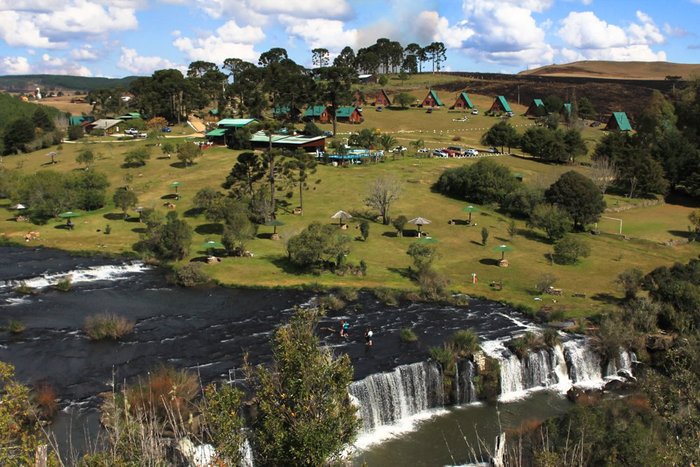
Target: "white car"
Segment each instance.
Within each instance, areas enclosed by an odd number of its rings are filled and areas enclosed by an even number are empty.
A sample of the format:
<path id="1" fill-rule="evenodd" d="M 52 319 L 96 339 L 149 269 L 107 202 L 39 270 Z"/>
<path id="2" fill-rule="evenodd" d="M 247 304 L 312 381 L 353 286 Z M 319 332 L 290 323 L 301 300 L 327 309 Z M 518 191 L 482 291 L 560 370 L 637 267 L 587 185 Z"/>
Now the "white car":
<path id="1" fill-rule="evenodd" d="M 130 128 L 125 130 L 124 129 L 124 134 L 131 135 L 138 135 L 140 131 L 134 128 Z"/>
<path id="2" fill-rule="evenodd" d="M 464 154 L 468 157 L 475 157 L 479 155 L 479 154 L 478 150 L 474 149 L 468 149 L 464 151 Z"/>
<path id="3" fill-rule="evenodd" d="M 426 148 L 421 148 L 416 152 L 421 153 L 429 153 L 430 151 L 430 149 Z"/>
<path id="4" fill-rule="evenodd" d="M 472 109 L 471 114 L 474 115 L 478 115 L 479 113 L 478 109 Z"/>
<path id="5" fill-rule="evenodd" d="M 432 156 L 435 157 L 448 158 L 449 156 L 448 154 L 443 151 L 439 150 L 435 150 L 432 152 Z"/>
<path id="6" fill-rule="evenodd" d="M 392 149 L 391 148 L 391 152 L 403 152 L 407 151 L 407 148 L 403 146 L 398 146 Z"/>

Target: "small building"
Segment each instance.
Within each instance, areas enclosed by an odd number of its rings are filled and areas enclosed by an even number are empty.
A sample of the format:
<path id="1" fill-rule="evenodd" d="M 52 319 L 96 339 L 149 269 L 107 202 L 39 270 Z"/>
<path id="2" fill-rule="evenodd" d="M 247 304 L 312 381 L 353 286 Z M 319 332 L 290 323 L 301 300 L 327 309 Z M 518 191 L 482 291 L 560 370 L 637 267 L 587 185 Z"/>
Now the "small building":
<path id="1" fill-rule="evenodd" d="M 134 119 L 141 119 L 143 118 L 141 114 L 137 112 L 130 112 L 116 118 L 126 121 Z"/>
<path id="2" fill-rule="evenodd" d="M 79 116 L 70 116 L 69 119 L 69 126 L 79 126 L 86 122 L 91 123 L 95 121 L 95 118 L 92 116 L 87 116 L 81 115 Z"/>
<path id="3" fill-rule="evenodd" d="M 125 123 L 120 119 L 100 119 L 95 121 L 94 121 L 84 127 L 86 132 L 90 133 L 95 130 L 99 130 L 104 131 L 105 134 L 110 135 L 116 133 L 120 131 L 119 125 Z"/>
<path id="4" fill-rule="evenodd" d="M 605 130 L 612 131 L 624 131 L 622 132 L 632 131 L 631 125 L 625 112 L 613 112 L 609 119 L 605 128 Z"/>
<path id="5" fill-rule="evenodd" d="M 391 100 L 387 93 L 386 93 L 384 89 L 382 89 L 376 94 L 375 98 L 374 103 L 373 105 L 387 107 L 391 105 Z"/>
<path id="6" fill-rule="evenodd" d="M 449 108 L 454 109 L 474 109 L 474 106 L 467 93 L 463 91 L 458 96 L 454 104 Z"/>
<path id="7" fill-rule="evenodd" d="M 546 109 L 544 104 L 541 99 L 533 99 L 533 100 L 526 111 L 524 115 L 528 117 L 540 117 L 546 115 Z"/>
<path id="8" fill-rule="evenodd" d="M 351 106 L 342 106 L 337 109 L 336 114 L 336 121 L 349 123 L 356 124 L 362 123 L 364 120 L 362 113 L 358 108 Z"/>
<path id="9" fill-rule="evenodd" d="M 431 89 L 420 105 L 422 107 L 441 107 L 445 105 L 442 102 L 435 91 Z"/>
<path id="10" fill-rule="evenodd" d="M 277 105 L 272 110 L 273 117 L 277 119 L 294 121 L 298 120 L 299 116 L 301 115 L 301 111 L 297 108 L 286 105 Z"/>
<path id="11" fill-rule="evenodd" d="M 209 141 L 215 144 L 226 145 L 228 141 L 228 137 L 232 132 L 257 122 L 257 119 L 225 118 L 227 119 L 222 119 L 217 122 L 217 128 L 210 131 L 205 134 Z"/>
<path id="12" fill-rule="evenodd" d="M 272 147 L 276 148 L 294 150 L 300 148 L 308 152 L 314 152 L 325 151 L 325 146 L 326 136 L 315 136 L 317 137 L 295 135 L 273 134 L 271 137 L 261 130 L 251 135 L 250 141 L 253 148 L 267 149 L 270 144 L 270 137 L 272 140 Z"/>
<path id="13" fill-rule="evenodd" d="M 570 118 L 572 114 L 573 107 L 571 103 L 564 103 L 561 108 L 560 111 L 560 115 L 564 118 Z"/>
<path id="14" fill-rule="evenodd" d="M 497 96 L 488 112 L 493 113 L 512 112 L 511 108 L 504 96 Z"/>
<path id="15" fill-rule="evenodd" d="M 370 84 L 374 84 L 378 82 L 378 79 L 376 75 L 372 74 L 361 74 L 357 76 L 360 83 Z"/>
<path id="16" fill-rule="evenodd" d="M 316 105 L 312 106 L 308 106 L 305 111 L 303 115 L 303 119 L 309 121 L 318 121 L 321 123 L 327 123 L 331 121 L 331 115 L 328 109 L 328 106 L 322 105 Z"/>

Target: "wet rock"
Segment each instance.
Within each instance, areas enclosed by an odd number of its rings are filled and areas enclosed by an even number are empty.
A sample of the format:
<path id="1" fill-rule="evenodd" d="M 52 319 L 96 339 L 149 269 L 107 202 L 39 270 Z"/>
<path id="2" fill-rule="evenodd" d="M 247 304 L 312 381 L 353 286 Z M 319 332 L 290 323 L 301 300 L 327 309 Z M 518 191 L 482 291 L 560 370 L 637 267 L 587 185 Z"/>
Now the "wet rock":
<path id="1" fill-rule="evenodd" d="M 590 404 L 594 403 L 600 400 L 602 396 L 602 390 L 597 388 L 586 388 L 578 387 L 574 386 L 567 391 L 567 397 L 570 401 L 575 403 Z"/>

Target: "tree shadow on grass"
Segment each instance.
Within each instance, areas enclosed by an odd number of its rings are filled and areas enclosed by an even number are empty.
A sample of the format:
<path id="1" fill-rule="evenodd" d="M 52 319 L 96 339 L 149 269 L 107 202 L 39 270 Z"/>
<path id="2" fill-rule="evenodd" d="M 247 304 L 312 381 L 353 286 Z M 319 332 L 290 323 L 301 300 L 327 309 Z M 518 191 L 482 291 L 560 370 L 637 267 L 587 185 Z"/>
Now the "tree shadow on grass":
<path id="1" fill-rule="evenodd" d="M 465 219 L 451 219 L 452 225 L 466 226 L 471 224 Z"/>
<path id="2" fill-rule="evenodd" d="M 484 265 L 491 266 L 498 266 L 499 262 L 499 260 L 498 259 L 490 258 L 484 258 L 480 260 L 479 259 L 479 263 Z"/>
<path id="3" fill-rule="evenodd" d="M 593 295 L 592 294 L 591 299 L 611 305 L 619 305 L 622 300 L 608 293 L 597 293 Z"/>
<path id="4" fill-rule="evenodd" d="M 107 213 L 103 215 L 103 219 L 104 218 L 111 221 L 124 220 L 124 214 L 122 213 Z"/>
<path id="5" fill-rule="evenodd" d="M 471 240 L 470 243 L 478 246 L 482 246 L 484 245 L 480 242 L 473 240 Z"/>
<path id="6" fill-rule="evenodd" d="M 399 274 L 401 277 L 413 280 L 414 278 L 412 271 L 410 268 L 404 268 L 391 267 L 387 268 L 390 272 Z"/>
<path id="7" fill-rule="evenodd" d="M 518 229 L 518 235 L 529 240 L 547 244 L 551 243 L 546 236 L 535 231 L 528 229 Z"/>
<path id="8" fill-rule="evenodd" d="M 384 237 L 395 238 L 399 237 L 398 236 L 397 232 L 383 232 L 382 235 Z"/>
<path id="9" fill-rule="evenodd" d="M 203 235 L 223 235 L 223 228 L 222 224 L 218 223 L 209 223 L 207 224 L 203 224 L 199 225 L 194 229 L 198 234 Z"/>
<path id="10" fill-rule="evenodd" d="M 161 196 L 162 201 L 163 200 L 179 200 L 179 195 L 174 193 L 170 193 L 172 194 L 168 194 Z"/>
<path id="11" fill-rule="evenodd" d="M 675 230 L 668 230 L 667 232 L 672 235 L 678 237 L 687 239 L 691 238 L 691 232 L 687 231 Z"/>
<path id="12" fill-rule="evenodd" d="M 271 263 L 278 268 L 284 272 L 288 274 L 300 275 L 306 273 L 307 271 L 291 263 L 291 261 L 286 257 L 279 257 L 272 260 Z"/>
<path id="13" fill-rule="evenodd" d="M 146 227 L 136 227 L 130 230 L 133 232 L 139 234 L 145 234 L 146 232 Z"/>
<path id="14" fill-rule="evenodd" d="M 204 211 L 203 209 L 199 208 L 191 208 L 185 211 L 184 210 L 183 216 L 186 217 L 195 217 L 203 213 Z"/>
<path id="15" fill-rule="evenodd" d="M 183 162 L 175 162 L 170 164 L 171 167 L 179 169 L 183 169 L 189 167 Z"/>

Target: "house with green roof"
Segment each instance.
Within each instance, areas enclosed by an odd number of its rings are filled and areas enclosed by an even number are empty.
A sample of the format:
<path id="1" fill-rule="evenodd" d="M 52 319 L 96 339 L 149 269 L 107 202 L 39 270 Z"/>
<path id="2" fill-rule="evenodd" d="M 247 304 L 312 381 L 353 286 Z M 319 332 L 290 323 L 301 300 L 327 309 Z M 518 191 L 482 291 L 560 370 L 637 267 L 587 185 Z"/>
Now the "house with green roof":
<path id="1" fill-rule="evenodd" d="M 560 111 L 560 115 L 565 118 L 567 118 L 571 117 L 573 108 L 571 103 L 564 103 L 561 108 Z"/>
<path id="2" fill-rule="evenodd" d="M 469 95 L 463 90 L 457 97 L 455 103 L 449 108 L 454 109 L 474 109 L 475 107 L 470 99 Z"/>
<path id="3" fill-rule="evenodd" d="M 631 125 L 625 112 L 613 112 L 606 125 L 605 130 L 610 131 L 624 131 L 622 132 L 632 131 Z"/>
<path id="4" fill-rule="evenodd" d="M 124 120 L 141 119 L 143 118 L 141 114 L 137 112 L 130 112 L 118 117 L 117 118 L 117 119 Z"/>
<path id="5" fill-rule="evenodd" d="M 546 115 L 547 113 L 545 106 L 542 100 L 537 98 L 532 100 L 531 104 L 529 106 L 524 115 L 527 117 L 541 117 Z"/>
<path id="6" fill-rule="evenodd" d="M 512 112 L 511 108 L 504 96 L 497 96 L 488 112 L 489 113 L 497 113 Z"/>
<path id="7" fill-rule="evenodd" d="M 301 112 L 297 107 L 292 108 L 291 106 L 287 105 L 276 105 L 272 110 L 273 117 L 277 119 L 288 120 L 297 120 L 301 114 Z"/>
<path id="8" fill-rule="evenodd" d="M 364 120 L 362 113 L 359 109 L 353 106 L 342 106 L 337 109 L 336 114 L 336 121 L 341 122 L 357 124 L 362 123 Z"/>
<path id="9" fill-rule="evenodd" d="M 213 142 L 215 144 L 219 144 L 226 145 L 229 135 L 238 129 L 243 128 L 258 121 L 252 118 L 247 119 L 235 118 L 226 118 L 218 121 L 217 124 L 217 128 L 210 131 L 205 134 L 209 141 Z"/>
<path id="10" fill-rule="evenodd" d="M 253 148 L 267 149 L 271 143 L 273 148 L 289 149 L 293 150 L 299 148 L 303 149 L 308 152 L 325 151 L 326 136 L 317 136 L 315 137 L 300 135 L 274 134 L 270 136 L 261 130 L 251 135 L 250 141 Z"/>
<path id="11" fill-rule="evenodd" d="M 420 105 L 422 107 L 441 107 L 445 105 L 442 102 L 435 91 L 431 89 Z"/>
<path id="12" fill-rule="evenodd" d="M 69 126 L 79 126 L 83 124 L 84 123 L 91 123 L 95 121 L 95 117 L 91 116 L 87 116 L 82 115 L 78 116 L 70 116 L 69 119 Z"/>
<path id="13" fill-rule="evenodd" d="M 303 115 L 303 120 L 314 121 L 318 121 L 322 123 L 327 123 L 331 121 L 331 115 L 328 106 L 322 105 L 309 105 L 306 109 Z"/>

